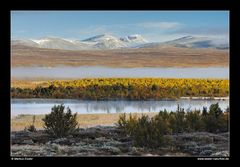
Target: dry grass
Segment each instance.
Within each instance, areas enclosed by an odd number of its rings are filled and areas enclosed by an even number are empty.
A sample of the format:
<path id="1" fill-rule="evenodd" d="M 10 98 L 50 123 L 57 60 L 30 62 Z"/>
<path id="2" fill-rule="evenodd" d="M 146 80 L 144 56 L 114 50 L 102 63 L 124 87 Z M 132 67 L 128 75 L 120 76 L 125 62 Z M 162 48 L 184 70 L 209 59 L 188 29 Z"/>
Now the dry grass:
<path id="1" fill-rule="evenodd" d="M 38 86 L 45 87 L 49 86 L 49 82 L 48 81 L 34 80 L 20 80 L 12 79 L 11 82 L 11 87 L 16 87 L 25 88 L 29 88 L 33 89 L 37 87 Z"/>
<path id="2" fill-rule="evenodd" d="M 13 131 L 24 130 L 24 128 L 31 125 L 33 120 L 33 115 L 19 115 L 17 116 L 12 118 L 11 121 L 11 130 Z M 44 118 L 44 115 L 37 115 L 35 119 L 35 124 L 34 124 L 37 129 L 42 129 L 43 127 L 43 123 L 42 119 Z"/>
<path id="3" fill-rule="evenodd" d="M 145 48 L 137 49 L 124 49 L 93 51 L 71 51 L 51 49 L 35 48 L 28 47 L 24 46 L 12 46 L 11 54 L 12 62 L 12 67 L 21 66 L 54 66 L 59 65 L 82 66 L 98 66 L 121 67 L 203 67 L 222 66 L 227 67 L 229 64 L 229 55 L 228 50 L 206 49 L 200 49 L 172 47 Z"/>
<path id="4" fill-rule="evenodd" d="M 84 128 L 89 127 L 100 125 L 114 125 L 118 121 L 120 113 L 116 113 L 114 114 L 78 114 L 77 119 L 79 123 L 80 127 L 80 128 Z M 11 120 L 11 130 L 13 131 L 17 131 L 22 130 L 26 127 L 32 124 L 33 116 L 34 115 L 18 115 L 20 116 L 13 117 Z M 44 115 L 36 115 L 35 126 L 38 129 L 43 129 L 43 124 L 44 124 L 42 120 L 44 117 Z M 144 113 L 151 117 L 158 113 Z M 143 114 L 141 113 L 136 113 L 137 116 L 141 116 Z"/>

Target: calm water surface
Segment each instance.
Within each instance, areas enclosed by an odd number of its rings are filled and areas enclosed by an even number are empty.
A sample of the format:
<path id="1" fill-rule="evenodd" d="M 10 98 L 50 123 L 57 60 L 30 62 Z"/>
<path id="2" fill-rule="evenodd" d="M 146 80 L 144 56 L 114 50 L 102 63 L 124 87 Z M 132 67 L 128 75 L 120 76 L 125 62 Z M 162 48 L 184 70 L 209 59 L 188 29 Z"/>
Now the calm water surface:
<path id="1" fill-rule="evenodd" d="M 54 105 L 64 103 L 65 106 L 70 108 L 74 113 L 76 112 L 80 114 L 115 113 L 127 113 L 136 112 L 140 113 L 149 112 L 158 112 L 165 109 L 168 111 L 175 111 L 178 105 L 183 108 L 187 111 L 191 109 L 201 109 L 205 106 L 208 107 L 212 104 L 218 102 L 220 107 L 225 110 L 229 105 L 229 100 L 187 100 L 183 99 L 175 101 L 85 101 L 81 100 L 61 99 L 11 99 L 11 115 L 14 116 L 21 114 L 46 114 L 51 112 L 51 109 Z"/>
<path id="2" fill-rule="evenodd" d="M 174 78 L 220 78 L 229 79 L 229 68 L 218 67 L 214 68 L 156 68 L 118 68 L 100 67 L 96 66 L 92 67 L 83 66 L 79 67 L 68 67 L 64 66 L 62 67 L 54 67 L 53 68 L 47 67 L 15 67 L 11 68 L 11 77 L 19 79 L 45 78 L 51 78 L 58 79 L 65 78 L 63 79 L 82 78 L 87 78 L 94 77 L 92 78 L 103 77 L 151 77 Z"/>

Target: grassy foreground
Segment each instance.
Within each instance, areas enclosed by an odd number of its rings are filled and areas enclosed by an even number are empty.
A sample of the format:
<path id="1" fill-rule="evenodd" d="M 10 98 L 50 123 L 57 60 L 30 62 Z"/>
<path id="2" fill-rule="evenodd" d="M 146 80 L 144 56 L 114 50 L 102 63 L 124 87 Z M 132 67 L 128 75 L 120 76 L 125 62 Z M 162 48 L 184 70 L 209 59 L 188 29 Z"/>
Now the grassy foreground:
<path id="1" fill-rule="evenodd" d="M 78 114 L 77 116 L 77 120 L 81 128 L 91 127 L 99 125 L 113 125 L 118 122 L 120 113 L 116 113 L 112 114 Z M 33 119 L 33 115 L 19 115 L 17 116 L 12 118 L 11 121 L 11 131 L 17 131 L 24 130 L 24 128 L 32 124 Z M 45 115 L 36 115 L 35 125 L 36 129 L 43 129 L 43 124 L 45 123 L 41 120 L 43 119 Z M 151 117 L 159 113 L 143 113 Z M 139 113 L 136 113 L 136 115 L 140 117 L 143 114 Z"/>

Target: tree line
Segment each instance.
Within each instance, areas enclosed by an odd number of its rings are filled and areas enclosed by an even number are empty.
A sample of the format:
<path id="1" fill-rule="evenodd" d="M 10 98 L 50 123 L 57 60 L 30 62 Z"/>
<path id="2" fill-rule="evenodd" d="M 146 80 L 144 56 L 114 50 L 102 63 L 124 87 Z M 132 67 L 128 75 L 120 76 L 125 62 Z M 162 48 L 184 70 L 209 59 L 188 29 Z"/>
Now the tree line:
<path id="1" fill-rule="evenodd" d="M 154 78 L 98 78 L 94 79 L 85 79 L 65 81 L 55 81 L 49 82 L 48 86 L 45 87 L 39 86 L 33 89 L 29 88 L 11 87 L 11 97 L 16 98 L 72 98 L 77 99 L 100 100 L 117 99 L 140 100 L 146 100 L 151 99 L 158 100 L 166 98 L 176 99 L 183 96 L 190 97 L 196 96 L 201 97 L 223 97 L 229 95 L 229 80 L 213 79 L 176 79 Z"/>

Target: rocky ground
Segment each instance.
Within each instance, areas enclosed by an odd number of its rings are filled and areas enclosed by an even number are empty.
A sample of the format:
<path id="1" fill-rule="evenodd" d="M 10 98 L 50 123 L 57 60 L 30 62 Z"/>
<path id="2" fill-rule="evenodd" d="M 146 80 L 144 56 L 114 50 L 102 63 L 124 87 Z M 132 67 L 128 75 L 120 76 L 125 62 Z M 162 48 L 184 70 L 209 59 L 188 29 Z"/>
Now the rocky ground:
<path id="1" fill-rule="evenodd" d="M 180 134 L 171 136 L 173 140 L 171 146 L 167 146 L 165 147 L 152 149 L 133 146 L 134 144 L 131 138 L 123 134 L 121 130 L 114 126 L 98 126 L 90 128 L 80 129 L 79 132 L 64 138 L 52 138 L 40 130 L 36 132 L 20 131 L 11 132 L 11 155 L 14 156 L 63 156 L 216 156 L 220 157 L 229 156 L 229 133 L 214 134 L 205 132 L 187 133 Z"/>

